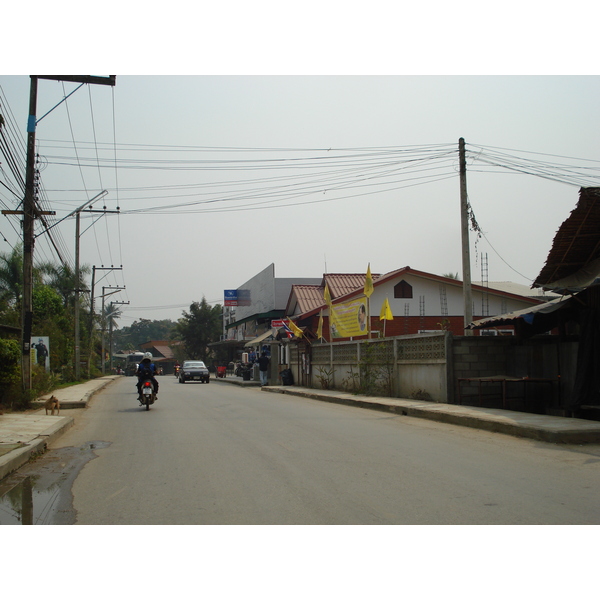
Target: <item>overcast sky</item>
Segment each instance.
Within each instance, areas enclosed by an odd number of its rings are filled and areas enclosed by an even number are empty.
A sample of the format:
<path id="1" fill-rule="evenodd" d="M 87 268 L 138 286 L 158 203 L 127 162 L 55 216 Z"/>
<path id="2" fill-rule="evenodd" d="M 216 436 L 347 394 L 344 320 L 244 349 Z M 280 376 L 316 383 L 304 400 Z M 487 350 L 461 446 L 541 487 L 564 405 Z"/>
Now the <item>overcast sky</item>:
<path id="1" fill-rule="evenodd" d="M 564 6 L 508 0 L 500 5 L 465 2 L 400 3 L 376 0 L 366 3 L 327 1 L 194 3 L 173 1 L 156 9 L 136 2 L 58 2 L 9 3 L 2 12 L 0 99 L 7 101 L 24 143 L 26 132 L 30 73 L 117 73 L 116 87 L 85 86 L 49 114 L 37 127 L 45 199 L 59 220 L 104 189 L 110 191 L 101 204 L 122 214 L 104 216 L 81 235 L 81 262 L 90 265 L 124 265 L 98 284 L 127 287 L 113 298 L 129 303 L 120 324 L 129 326 L 136 318 L 177 319 L 192 301 L 222 302 L 224 289 L 236 288 L 274 261 L 278 277 L 319 277 L 325 272 L 382 272 L 406 266 L 434 273 L 461 272 L 457 141 L 464 136 L 469 154 L 467 187 L 472 208 L 485 237 L 471 236 L 472 275 L 477 280 L 483 254 L 488 254 L 489 280 L 530 284 L 542 268 L 557 229 L 577 203 L 579 185 L 597 185 L 600 81 L 596 37 L 589 33 L 597 8 L 589 1 L 575 0 Z M 432 542 L 422 529 L 401 532 L 403 543 L 394 542 L 395 553 L 362 531 L 345 529 L 349 539 L 332 553 L 323 543 L 325 561 L 310 563 L 314 572 L 322 563 L 330 574 L 333 555 L 354 561 L 357 546 L 377 549 L 359 558 L 364 566 L 372 555 L 378 576 L 352 588 L 372 595 L 394 580 L 398 558 L 427 554 Z M 501 151 L 504 165 L 519 156 L 519 171 L 533 172 L 535 166 L 564 180 L 554 165 L 564 163 L 589 174 L 586 181 L 563 183 L 489 166 Z M 290 544 L 288 528 L 270 547 L 286 548 L 276 556 L 266 551 L 273 572 L 285 572 L 296 545 L 311 557 L 320 544 Z M 471 580 L 484 582 L 495 546 L 487 529 L 461 529 L 461 537 L 487 549 Z M 42 116 L 77 86 L 40 80 L 37 113 Z M 57 239 L 74 260 L 74 224 L 71 218 L 54 227 Z M 0 250 L 9 251 L 20 242 L 12 220 L 0 219 Z M 536 558 L 542 568 L 548 541 L 531 550 L 531 535 L 525 541 L 527 569 Z M 434 539 L 439 555 L 458 555 L 454 529 L 447 540 Z M 36 239 L 36 260 L 57 260 L 44 235 Z M 442 586 L 455 575 L 453 560 L 435 566 Z M 341 579 L 330 577 L 319 582 L 319 589 L 339 593 Z M 0 185 L 0 200 L 10 207 L 17 206 L 14 196 Z M 553 590 L 572 591 L 572 579 L 553 581 Z M 210 539 L 218 548 L 224 536 L 221 530 Z"/>
<path id="2" fill-rule="evenodd" d="M 543 266 L 556 230 L 576 205 L 580 185 L 598 185 L 600 76 L 548 75 L 229 75 L 121 75 L 117 72 L 116 86 L 85 85 L 38 122 L 37 137 L 47 209 L 56 210 L 58 221 L 103 190 L 110 192 L 96 207 L 122 213 L 82 219 L 81 262 L 88 265 L 123 266 L 123 271 L 108 272 L 96 286 L 126 286 L 126 290 L 110 297 L 125 303 L 122 327 L 140 318 L 175 319 L 194 301 L 223 302 L 223 290 L 236 288 L 273 262 L 277 277 L 320 277 L 325 273 L 364 273 L 369 262 L 373 273 L 385 273 L 404 266 L 436 274 L 457 273 L 462 279 L 458 163 L 458 139 L 464 137 L 468 148 L 467 185 L 471 206 L 484 237 L 471 233 L 472 280 L 479 280 L 486 254 L 489 281 L 511 281 L 530 285 Z M 30 78 L 17 74 L 0 76 L 3 100 L 7 103 L 25 144 Z M 78 84 L 39 80 L 37 118 L 41 118 Z M 52 230 L 71 262 L 74 256 L 74 219 L 66 219 Z M 3 252 L 19 243 L 13 220 L 0 220 Z M 36 239 L 36 260 L 57 260 L 45 234 Z M 489 166 L 501 155 L 504 163 L 519 160 L 517 170 Z M 8 207 L 15 207 L 15 198 L 3 188 L 0 197 Z M 559 163 L 573 167 L 577 174 L 569 177 L 555 168 Z M 544 178 L 529 174 L 544 162 Z M 53 72 L 41 56 L 39 72 Z M 18 72 L 32 72 L 37 65 L 35 60 Z M 319 73 L 314 57 L 306 71 Z M 136 72 L 129 57 L 122 70 Z M 242 48 L 239 63 L 247 67 L 247 57 Z M 139 72 L 150 69 L 147 58 Z"/>

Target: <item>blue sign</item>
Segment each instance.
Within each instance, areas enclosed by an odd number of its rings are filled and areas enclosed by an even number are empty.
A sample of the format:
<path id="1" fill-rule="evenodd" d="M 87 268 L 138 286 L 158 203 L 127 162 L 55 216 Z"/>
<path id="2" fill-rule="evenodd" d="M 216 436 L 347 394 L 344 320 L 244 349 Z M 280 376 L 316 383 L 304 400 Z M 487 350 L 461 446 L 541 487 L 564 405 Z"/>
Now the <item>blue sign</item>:
<path id="1" fill-rule="evenodd" d="M 237 306 L 238 304 L 238 299 L 237 290 L 224 290 L 224 305 L 227 306 Z"/>

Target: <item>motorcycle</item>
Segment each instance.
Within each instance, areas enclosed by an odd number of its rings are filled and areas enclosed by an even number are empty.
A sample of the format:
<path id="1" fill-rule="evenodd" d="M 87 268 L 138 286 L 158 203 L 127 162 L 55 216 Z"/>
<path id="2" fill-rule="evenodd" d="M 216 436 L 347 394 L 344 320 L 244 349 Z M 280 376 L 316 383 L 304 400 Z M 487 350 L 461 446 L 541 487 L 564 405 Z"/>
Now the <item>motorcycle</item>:
<path id="1" fill-rule="evenodd" d="M 174 369 L 174 374 L 176 378 L 177 378 L 179 374 L 180 368 L 179 366 L 175 366 Z"/>
<path id="2" fill-rule="evenodd" d="M 151 380 L 147 379 L 142 382 L 141 391 L 141 397 L 140 401 L 142 405 L 145 405 L 147 411 L 150 409 L 150 405 L 154 403 L 156 399 L 156 394 L 154 390 L 153 384 Z"/>

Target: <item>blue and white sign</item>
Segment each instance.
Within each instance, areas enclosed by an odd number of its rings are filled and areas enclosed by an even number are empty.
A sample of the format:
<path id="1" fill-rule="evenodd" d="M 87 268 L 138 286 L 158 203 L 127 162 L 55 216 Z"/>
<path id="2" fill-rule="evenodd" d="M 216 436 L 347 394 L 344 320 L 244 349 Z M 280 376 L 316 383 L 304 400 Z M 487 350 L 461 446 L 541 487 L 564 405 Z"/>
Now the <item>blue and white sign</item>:
<path id="1" fill-rule="evenodd" d="M 237 290 L 224 290 L 224 306 L 237 306 L 238 304 L 238 299 Z"/>

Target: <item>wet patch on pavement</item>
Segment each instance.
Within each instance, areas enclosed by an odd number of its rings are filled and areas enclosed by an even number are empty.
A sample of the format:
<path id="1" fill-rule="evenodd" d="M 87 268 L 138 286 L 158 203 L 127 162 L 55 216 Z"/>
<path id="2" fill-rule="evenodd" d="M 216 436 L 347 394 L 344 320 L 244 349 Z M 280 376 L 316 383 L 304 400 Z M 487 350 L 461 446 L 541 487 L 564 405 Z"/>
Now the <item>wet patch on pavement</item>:
<path id="1" fill-rule="evenodd" d="M 88 462 L 97 456 L 93 450 L 109 447 L 110 442 L 92 441 L 77 447 L 70 447 L 51 450 L 33 460 L 0 482 L 0 525 L 20 524 L 25 525 L 61 525 L 74 524 L 76 520 L 76 512 L 73 507 L 72 486 L 79 473 Z"/>

